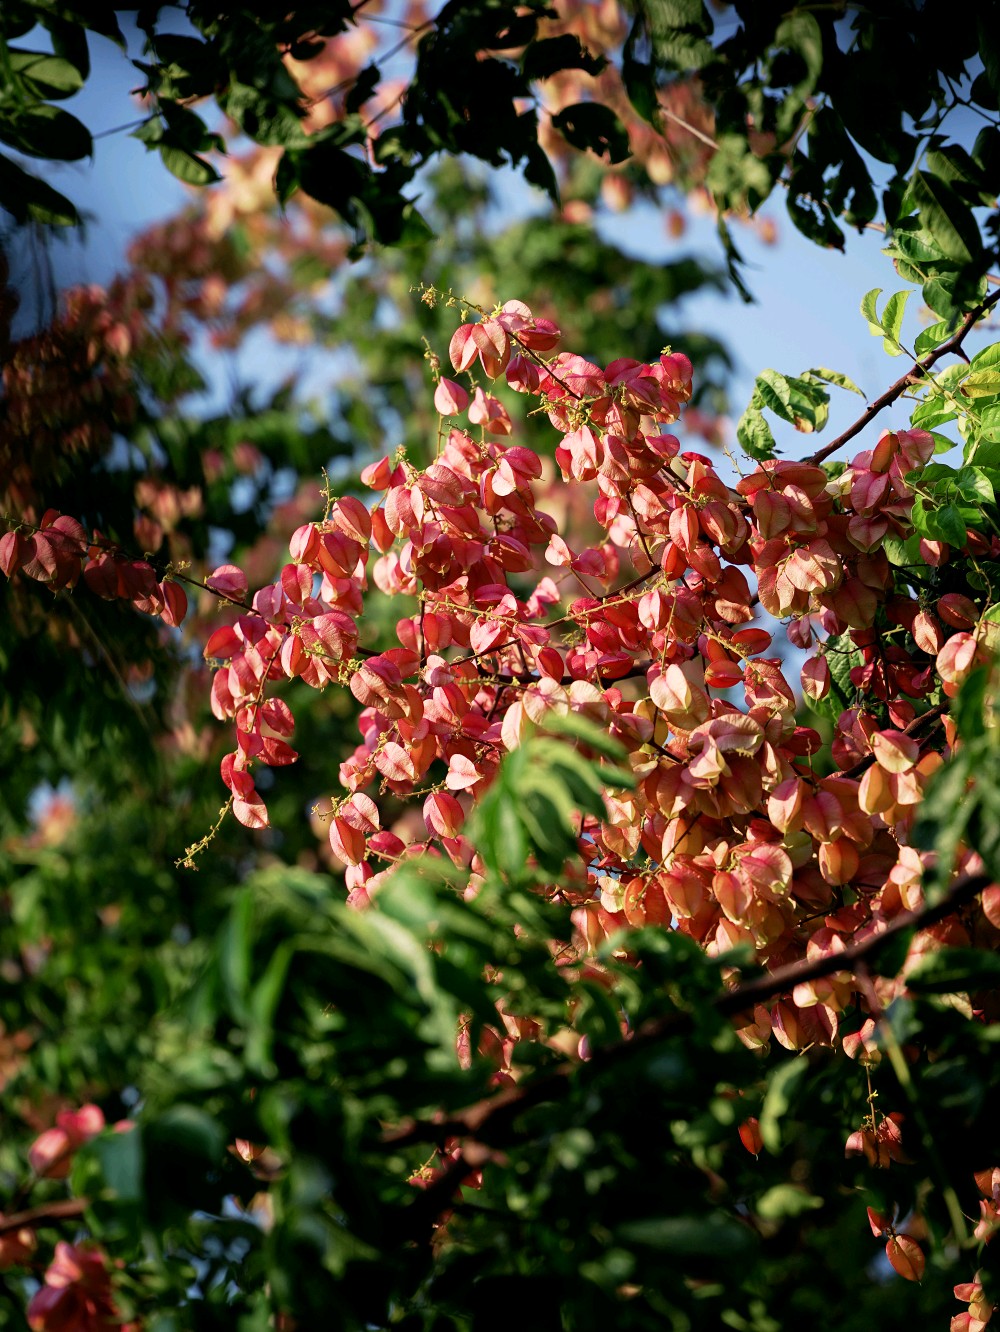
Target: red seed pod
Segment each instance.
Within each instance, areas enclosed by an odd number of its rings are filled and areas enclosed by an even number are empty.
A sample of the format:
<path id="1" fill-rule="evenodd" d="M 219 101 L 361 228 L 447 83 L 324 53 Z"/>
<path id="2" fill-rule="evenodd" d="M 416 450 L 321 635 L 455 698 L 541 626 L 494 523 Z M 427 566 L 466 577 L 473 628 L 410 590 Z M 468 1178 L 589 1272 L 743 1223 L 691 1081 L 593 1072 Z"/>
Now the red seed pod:
<path id="1" fill-rule="evenodd" d="M 9 578 L 19 571 L 26 554 L 27 548 L 27 541 L 24 535 L 18 532 L 7 532 L 0 540 L 0 569 Z"/>
<path id="2" fill-rule="evenodd" d="M 819 700 L 824 698 L 829 694 L 831 686 L 831 674 L 829 664 L 825 656 L 814 656 L 804 663 L 801 672 L 801 681 L 803 694 L 814 700 Z"/>
<path id="3" fill-rule="evenodd" d="M 907 1235 L 898 1235 L 888 1240 L 886 1247 L 886 1254 L 891 1265 L 900 1276 L 909 1281 L 921 1282 L 925 1267 L 925 1256 L 917 1241 Z"/>
<path id="4" fill-rule="evenodd" d="M 974 603 L 967 597 L 958 593 L 947 593 L 936 602 L 936 608 L 940 617 L 947 625 L 960 630 L 969 630 L 978 622 L 979 613 Z"/>
<path id="5" fill-rule="evenodd" d="M 739 1127 L 739 1137 L 746 1150 L 757 1157 L 763 1148 L 763 1140 L 759 1125 L 759 1120 L 755 1117 L 750 1117 L 742 1122 Z"/>

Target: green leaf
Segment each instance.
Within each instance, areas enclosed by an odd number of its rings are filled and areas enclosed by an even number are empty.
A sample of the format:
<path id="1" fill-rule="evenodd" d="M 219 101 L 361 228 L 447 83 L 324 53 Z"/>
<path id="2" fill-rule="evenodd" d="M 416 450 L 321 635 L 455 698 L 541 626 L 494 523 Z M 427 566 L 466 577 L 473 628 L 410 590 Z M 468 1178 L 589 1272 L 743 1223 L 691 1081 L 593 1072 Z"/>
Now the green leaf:
<path id="1" fill-rule="evenodd" d="M 50 35 L 54 55 L 60 59 L 68 62 L 83 80 L 88 79 L 90 72 L 90 59 L 87 29 L 74 18 L 64 18 L 50 12 L 42 21 Z M 125 49 L 114 15 L 108 14 L 103 22 L 100 18 L 90 24 L 92 31 L 99 32 Z"/>
<path id="2" fill-rule="evenodd" d="M 993 486 L 989 478 L 980 467 L 966 466 L 959 470 L 955 479 L 955 485 L 960 495 L 971 503 L 980 502 L 990 504 L 994 502 L 994 491 Z"/>
<path id="3" fill-rule="evenodd" d="M 622 760 L 625 756 L 625 750 L 622 744 L 609 735 L 605 729 L 581 714 L 572 711 L 562 714 L 553 711 L 545 715 L 542 728 L 548 733 L 577 740 L 587 747 L 612 760 Z M 629 774 L 632 785 L 635 779 Z"/>
<path id="4" fill-rule="evenodd" d="M 221 975 L 231 1010 L 241 1020 L 245 1013 L 251 962 L 254 897 L 250 889 L 245 889 L 236 898 L 221 937 L 219 959 Z"/>
<path id="5" fill-rule="evenodd" d="M 807 374 L 823 381 L 855 393 L 865 398 L 866 396 L 861 388 L 849 377 L 845 374 L 822 367 L 810 369 Z"/>
<path id="6" fill-rule="evenodd" d="M 799 377 L 787 376 L 786 380 L 791 394 L 791 406 L 795 428 L 806 433 L 822 430 L 827 422 L 829 414 L 829 394 L 824 384 L 809 377 L 803 376 Z"/>
<path id="7" fill-rule="evenodd" d="M 182 1325 L 175 1313 L 153 1313 L 148 1332 L 182 1332 Z M 258 1332 L 258 1326 L 263 1331 L 266 1326 L 266 1322 L 262 1324 L 250 1324 L 248 1320 L 241 1319 L 240 1332 Z"/>
<path id="8" fill-rule="evenodd" d="M 76 161 L 91 154 L 93 145 L 89 130 L 74 116 L 60 108 L 45 104 L 41 104 L 20 111 L 12 118 L 0 120 L 0 138 L 21 152 L 34 157 L 60 161 Z"/>
<path id="9" fill-rule="evenodd" d="M 890 563 L 898 567 L 914 566 L 922 562 L 919 551 L 919 538 L 915 536 L 904 541 L 888 534 L 883 540 L 882 548 Z"/>
<path id="10" fill-rule="evenodd" d="M 111 1191 L 117 1201 L 125 1203 L 137 1202 L 142 1198 L 143 1156 L 142 1130 L 137 1126 L 125 1131 L 106 1131 L 92 1142 L 91 1149 L 99 1162 L 105 1187 Z"/>
<path id="11" fill-rule="evenodd" d="M 196 1209 L 211 1210 L 220 1203 L 219 1172 L 225 1158 L 226 1135 L 220 1124 L 197 1106 L 180 1103 L 173 1105 L 157 1117 L 145 1119 L 141 1130 L 144 1167 L 144 1195 L 154 1223 L 180 1222 Z"/>
<path id="12" fill-rule="evenodd" d="M 157 62 L 151 69 L 151 79 L 162 105 L 167 100 L 182 101 L 211 95 L 220 85 L 220 56 L 226 61 L 217 40 L 202 41 L 189 33 L 168 33 L 160 31 L 155 33 L 152 43 Z M 261 67 L 262 50 L 251 48 L 240 52 L 240 63 L 258 64 L 252 75 L 263 82 L 273 71 L 273 63 L 269 60 Z"/>
<path id="13" fill-rule="evenodd" d="M 757 1239 L 753 1232 L 734 1218 L 715 1212 L 704 1215 L 642 1218 L 626 1222 L 617 1228 L 616 1235 L 624 1244 L 635 1244 L 660 1250 L 679 1257 L 704 1256 L 717 1257 L 720 1252 L 735 1257 L 751 1253 L 756 1249 Z"/>
<path id="14" fill-rule="evenodd" d="M 360 71 L 345 98 L 345 110 L 350 115 L 357 113 L 374 94 L 378 86 L 381 76 L 379 68 L 376 64 L 370 63 Z"/>
<path id="15" fill-rule="evenodd" d="M 80 224 L 80 216 L 70 200 L 37 177 L 30 174 L 0 153 L 0 205 L 14 216 L 15 220 L 22 223 L 29 219 L 43 224 L 60 226 Z"/>
<path id="16" fill-rule="evenodd" d="M 914 928 L 902 929 L 888 937 L 875 954 L 872 963 L 874 971 L 880 976 L 895 977 L 899 972 L 907 959 L 915 932 Z"/>
<path id="17" fill-rule="evenodd" d="M 518 800 L 505 780 L 495 783 L 477 809 L 473 827 L 474 840 L 489 870 L 516 878 L 523 876 L 529 852 L 529 839 L 518 810 Z"/>
<path id="18" fill-rule="evenodd" d="M 990 87 L 989 80 L 985 71 L 978 74 L 973 80 L 969 90 L 969 97 L 972 102 L 985 109 L 994 111 L 998 110 L 997 97 Z"/>
<path id="19" fill-rule="evenodd" d="M 251 139 L 265 146 L 302 147 L 309 141 L 299 117 L 293 108 L 254 87 L 234 81 L 219 102 L 222 107 Z M 182 145 L 196 152 L 205 146 L 197 144 Z"/>
<path id="20" fill-rule="evenodd" d="M 1000 449 L 989 449 L 989 445 L 1000 443 L 1000 404 L 981 408 L 979 424 L 979 443 L 975 453 L 975 459 L 978 464 L 992 466 L 1000 466 Z"/>
<path id="21" fill-rule="evenodd" d="M 957 447 L 957 442 L 950 438 L 933 430 L 929 431 L 934 443 L 934 454 L 939 455 L 950 452 Z"/>
<path id="22" fill-rule="evenodd" d="M 908 298 L 912 293 L 910 289 L 893 294 L 889 297 L 884 308 L 882 316 L 882 326 L 886 336 L 883 341 L 884 349 L 891 355 L 897 355 L 901 353 L 900 336 L 905 308 Z"/>
<path id="23" fill-rule="evenodd" d="M 764 1220 L 775 1221 L 788 1217 L 795 1217 L 824 1206 L 824 1200 L 820 1197 L 810 1194 L 797 1185 L 787 1183 L 776 1185 L 767 1190 L 758 1200 L 754 1206 L 754 1212 Z"/>
<path id="24" fill-rule="evenodd" d="M 702 0 L 658 0 L 657 6 L 652 7 L 652 18 L 660 31 L 667 31 L 673 29 L 689 29 L 705 34 L 711 32 L 711 25 Z"/>
<path id="25" fill-rule="evenodd" d="M 985 950 L 958 947 L 937 949 L 923 954 L 906 974 L 906 987 L 918 994 L 947 994 L 959 992 L 972 992 L 1000 987 L 1000 955 Z"/>
<path id="26" fill-rule="evenodd" d="M 929 429 L 955 419 L 957 414 L 955 408 L 945 396 L 932 393 L 915 407 L 911 416 L 911 424 L 915 427 Z"/>
<path id="27" fill-rule="evenodd" d="M 775 370 L 766 369 L 757 376 L 755 382 L 756 388 L 764 404 L 787 422 L 793 423 L 795 419 L 791 397 L 792 390 L 787 378 Z"/>
<path id="28" fill-rule="evenodd" d="M 873 336 L 883 336 L 882 322 L 877 313 L 877 299 L 881 294 L 882 288 L 870 289 L 861 299 L 861 312 L 868 323 L 870 331 Z"/>
<path id="29" fill-rule="evenodd" d="M 940 148 L 932 149 L 925 154 L 924 161 L 931 174 L 950 185 L 965 201 L 974 205 L 992 205 L 995 201 L 995 193 L 991 190 L 989 180 L 981 165 L 960 144 L 943 144 Z"/>
<path id="30" fill-rule="evenodd" d="M 786 198 L 788 212 L 797 230 L 812 242 L 825 248 L 844 250 L 844 237 L 828 203 L 824 200 L 816 198 L 812 192 L 812 186 L 803 180 L 804 172 L 800 170 L 794 173 Z"/>
<path id="31" fill-rule="evenodd" d="M 961 750 L 933 774 L 924 799 L 919 807 L 911 838 L 912 844 L 921 850 L 936 852 L 936 861 L 925 875 L 924 893 L 928 903 L 935 904 L 947 890 L 956 851 L 964 836 L 975 804 L 969 798 L 968 788 L 971 775 L 970 752 L 967 746 Z"/>
<path id="32" fill-rule="evenodd" d="M 967 267 L 951 273 L 944 273 L 924 283 L 923 296 L 925 303 L 935 312 L 948 319 L 954 320 L 957 315 L 966 313 L 984 299 L 987 288 L 985 278 L 974 280 Z"/>
<path id="33" fill-rule="evenodd" d="M 84 85 L 84 76 L 78 67 L 68 60 L 56 55 L 29 50 L 11 48 L 8 54 L 9 66 L 12 73 L 20 78 L 34 95 L 43 99 L 58 99 L 71 96 L 80 91 Z"/>
<path id="34" fill-rule="evenodd" d="M 518 815 L 528 834 L 532 850 L 542 864 L 556 872 L 561 869 L 571 849 L 569 836 L 573 831 L 573 803 L 565 787 L 542 788 L 521 788 L 518 793 Z"/>
<path id="35" fill-rule="evenodd" d="M 152 136 L 155 141 L 160 141 L 194 154 L 215 150 L 223 151 L 225 146 L 221 135 L 210 132 L 201 117 L 189 108 L 169 101 L 161 101 L 161 113 L 165 128 L 159 134 L 154 131 Z M 135 137 L 143 139 L 144 126 L 135 132 Z"/>
<path id="36" fill-rule="evenodd" d="M 651 64 L 636 57 L 637 46 L 647 34 L 645 17 L 640 10 L 633 22 L 623 50 L 621 72 L 623 84 L 633 106 L 640 116 L 655 128 L 659 128 L 662 118 L 657 96 L 657 88 Z"/>
<path id="37" fill-rule="evenodd" d="M 204 159 L 181 148 L 174 147 L 162 142 L 158 146 L 163 163 L 171 173 L 185 183 L 197 186 L 204 186 L 220 179 L 218 172 Z"/>
<path id="38" fill-rule="evenodd" d="M 731 230 L 724 216 L 719 215 L 716 225 L 716 231 L 725 253 L 727 266 L 727 272 L 730 279 L 744 303 L 752 303 L 754 298 L 742 278 L 741 270 L 745 261 L 733 239 Z"/>
<path id="39" fill-rule="evenodd" d="M 915 355 L 920 358 L 932 351 L 949 337 L 954 331 L 954 327 L 949 320 L 942 320 L 922 330 L 917 336 L 914 346 Z"/>
<path id="40" fill-rule="evenodd" d="M 761 1112 L 759 1124 L 764 1145 L 770 1153 L 776 1154 L 781 1150 L 782 1142 L 781 1122 L 789 1113 L 809 1072 L 809 1065 L 806 1059 L 799 1057 L 782 1062 L 768 1080 L 768 1086 Z"/>
<path id="41" fill-rule="evenodd" d="M 925 486 L 934 485 L 935 491 L 944 494 L 949 492 L 950 486 L 957 474 L 956 469 L 944 463 L 930 463 L 921 468 L 906 473 L 908 483 L 915 486 Z M 941 486 L 942 482 L 949 484 Z"/>
<path id="42" fill-rule="evenodd" d="M 990 369 L 1000 368 L 1000 343 L 994 343 L 978 352 L 972 359 L 969 366 L 971 373 Z"/>
<path id="43" fill-rule="evenodd" d="M 972 149 L 972 156 L 977 165 L 983 170 L 988 180 L 996 179 L 997 169 L 1000 164 L 1000 132 L 995 125 L 990 124 L 983 127 L 978 134 Z M 997 111 L 997 104 L 994 97 L 993 102 L 993 109 Z"/>
<path id="44" fill-rule="evenodd" d="M 737 423 L 737 438 L 740 445 L 750 457 L 760 460 L 770 459 L 774 456 L 775 442 L 771 429 L 759 409 L 750 404 Z"/>
<path id="45" fill-rule="evenodd" d="M 968 367 L 960 362 L 956 362 L 935 371 L 935 382 L 943 390 L 956 390 L 968 372 Z"/>
<path id="46" fill-rule="evenodd" d="M 969 265 L 982 251 L 982 241 L 978 225 L 969 206 L 963 202 L 949 185 L 937 175 L 917 169 L 911 176 L 900 210 L 904 213 L 917 213 L 922 227 L 932 236 L 944 256 L 962 265 Z"/>
<path id="47" fill-rule="evenodd" d="M 579 988 L 580 999 L 579 1016 L 574 1018 L 581 1031 L 595 1047 L 621 1044 L 621 1020 L 620 1011 L 607 991 L 590 982 L 584 982 Z"/>
<path id="48" fill-rule="evenodd" d="M 247 1067 L 267 1072 L 271 1059 L 271 1050 L 274 1034 L 273 1029 L 275 1013 L 285 988 L 289 968 L 293 960 L 295 952 L 293 941 L 285 940 L 276 950 L 270 958 L 262 977 L 255 986 L 250 997 L 249 1010 L 252 1022 L 248 1035 L 246 1050 Z"/>
<path id="49" fill-rule="evenodd" d="M 598 75 L 607 63 L 604 58 L 591 55 L 582 45 L 578 37 L 571 34 L 564 34 L 560 36 L 532 41 L 526 48 L 521 61 L 522 72 L 528 80 L 544 80 L 564 70 L 580 69 L 591 75 Z"/>
<path id="50" fill-rule="evenodd" d="M 974 743 L 982 737 L 987 696 L 991 670 L 986 665 L 980 665 L 963 681 L 951 709 L 961 740 Z M 1000 615 L 1000 607 L 994 606 L 982 617 L 986 622 L 995 623 Z"/>
<path id="51" fill-rule="evenodd" d="M 1000 370 L 983 370 L 968 375 L 961 383 L 961 389 L 964 394 L 973 399 L 983 397 L 994 397 L 1000 394 Z"/>
<path id="52" fill-rule="evenodd" d="M 600 157 L 606 156 L 611 164 L 623 161 L 630 156 L 631 150 L 627 131 L 617 116 L 610 108 L 594 102 L 572 104 L 552 117 L 552 124 L 572 146 L 583 151 L 590 150 Z"/>
<path id="53" fill-rule="evenodd" d="M 776 47 L 784 47 L 794 51 L 801 57 L 803 74 L 793 88 L 798 97 L 788 99 L 792 106 L 792 116 L 799 115 L 795 102 L 799 99 L 804 98 L 813 92 L 823 67 L 823 36 L 819 25 L 812 13 L 797 11 L 783 19 L 776 29 L 774 43 Z"/>
<path id="54" fill-rule="evenodd" d="M 966 523 L 959 509 L 954 505 L 947 505 L 939 509 L 930 511 L 928 515 L 928 525 L 932 538 L 946 542 L 957 549 L 961 549 L 966 544 L 968 536 Z"/>
<path id="55" fill-rule="evenodd" d="M 769 196 L 774 183 L 775 159 L 763 160 L 751 151 L 743 133 L 723 133 L 718 136 L 718 147 L 709 164 L 706 183 L 720 205 L 727 208 L 749 207 L 752 212 Z"/>
<path id="56" fill-rule="evenodd" d="M 701 0 L 657 0 L 657 4 L 644 6 L 643 10 L 648 17 L 655 64 L 663 68 L 672 67 L 681 70 L 704 68 L 713 58 L 712 46 L 704 39 L 712 32 L 712 23 Z"/>

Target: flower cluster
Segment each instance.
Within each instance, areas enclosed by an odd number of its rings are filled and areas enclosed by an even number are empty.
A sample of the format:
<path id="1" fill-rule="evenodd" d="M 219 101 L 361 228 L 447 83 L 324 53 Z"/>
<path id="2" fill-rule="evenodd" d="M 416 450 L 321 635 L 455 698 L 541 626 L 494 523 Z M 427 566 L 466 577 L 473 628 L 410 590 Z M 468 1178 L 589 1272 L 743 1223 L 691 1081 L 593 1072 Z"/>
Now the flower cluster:
<path id="1" fill-rule="evenodd" d="M 43 1285 L 30 1301 L 27 1312 L 29 1326 L 33 1332 L 110 1332 L 113 1328 L 124 1332 L 125 1327 L 115 1307 L 110 1275 L 104 1255 L 100 1249 L 90 1244 L 72 1245 L 61 1241 L 56 1244 L 54 1258 L 45 1271 Z"/>
<path id="2" fill-rule="evenodd" d="M 920 907 L 926 855 L 909 844 L 915 812 L 956 738 L 944 704 L 992 644 L 986 596 L 902 594 L 883 543 L 912 536 L 913 475 L 931 456 L 934 440 L 923 430 L 888 432 L 838 473 L 811 462 L 763 461 L 733 484 L 707 455 L 687 450 L 671 432 L 692 392 L 691 362 L 669 348 L 652 364 L 622 357 L 603 367 L 560 347 L 560 329 L 516 300 L 456 329 L 449 348 L 454 378 L 438 378 L 433 399 L 441 421 L 435 459 L 421 468 L 402 455 L 381 457 L 361 474 L 371 496 L 331 499 L 322 520 L 298 527 L 277 580 L 252 594 L 245 571 L 223 564 L 203 584 L 237 613 L 207 639 L 213 713 L 234 723 L 235 744 L 221 764 L 235 817 L 253 829 L 269 822 L 253 769 L 295 762 L 293 709 L 274 691 L 284 681 L 347 685 L 360 705 L 360 743 L 340 769 L 342 792 L 328 812 L 330 850 L 345 869 L 350 903 L 367 907 L 394 864 L 416 854 L 448 857 L 477 891 L 483 867 L 464 830 L 470 811 L 494 779 L 502 759 L 549 717 L 574 713 L 595 722 L 626 750 L 635 785 L 606 790 L 603 815 L 579 817 L 579 862 L 550 892 L 567 905 L 565 950 L 580 960 L 644 924 L 672 925 L 715 955 L 745 945 L 765 968 L 835 956 Z M 180 585 L 53 512 L 0 538 L 0 569 L 62 587 L 77 582 L 179 625 L 186 605 Z M 844 1012 L 855 1005 L 869 1020 L 844 1051 L 874 1065 L 879 1007 L 905 987 L 906 967 L 897 979 L 861 984 L 848 968 L 799 985 L 746 1018 L 739 1034 L 753 1048 L 774 1039 L 791 1050 L 837 1042 Z M 834 717 L 831 772 L 813 768 L 822 736 L 798 720 L 798 701 L 777 628 L 784 619 L 789 644 L 812 653 L 801 668 L 802 693 L 817 701 L 829 695 L 837 652 L 849 655 L 850 704 Z M 876 1167 L 904 1161 L 900 1115 L 873 1115 L 851 1137 L 847 1149 Z M 373 586 L 384 596 L 416 599 L 396 623 L 396 644 L 380 651 L 362 646 L 364 608 Z M 516 441 L 512 405 L 493 390 L 500 379 L 552 425 L 551 457 Z M 875 1217 L 896 1271 L 918 1280 L 924 1259 L 917 1240 Z M 954 919 L 917 934 L 910 958 L 941 943 L 971 943 L 966 925 Z M 379 797 L 419 801 L 420 818 L 385 824 Z M 957 553 L 942 541 L 923 542 L 921 558 L 939 568 Z M 510 1042 L 539 1036 L 508 1030 L 498 1041 L 498 1078 L 507 1077 Z M 585 523 L 565 517 L 582 494 L 593 508 Z M 753 1119 L 740 1132 L 751 1151 L 760 1146 Z M 979 868 L 960 847 L 954 871 Z M 992 546 L 973 532 L 967 549 Z M 928 706 L 939 680 L 945 699 Z"/>

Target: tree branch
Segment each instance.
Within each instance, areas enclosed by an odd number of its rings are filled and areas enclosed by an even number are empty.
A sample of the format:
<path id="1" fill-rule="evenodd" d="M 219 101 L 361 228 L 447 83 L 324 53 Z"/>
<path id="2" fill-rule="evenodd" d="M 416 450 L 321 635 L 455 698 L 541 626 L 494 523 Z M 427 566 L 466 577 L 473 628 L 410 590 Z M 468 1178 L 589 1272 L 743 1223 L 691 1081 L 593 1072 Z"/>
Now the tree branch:
<path id="1" fill-rule="evenodd" d="M 90 1200 L 85 1197 L 51 1202 L 5 1216 L 0 1213 L 0 1235 L 28 1227 L 35 1227 L 47 1221 L 55 1221 L 77 1217 L 83 1214 L 90 1204 Z"/>
<path id="2" fill-rule="evenodd" d="M 597 1050 L 586 1064 L 568 1060 L 522 1086 L 509 1087 L 466 1108 L 450 1118 L 406 1123 L 384 1134 L 385 1144 L 398 1146 L 420 1141 L 465 1137 L 477 1144 L 498 1146 L 512 1139 L 514 1122 L 527 1108 L 567 1094 L 575 1074 L 602 1074 L 663 1041 L 694 1029 L 694 1016 L 683 1009 L 646 1023 L 628 1040 Z M 941 900 L 918 911 L 901 913 L 884 930 L 842 951 L 793 963 L 722 993 L 711 1004 L 719 1015 L 732 1018 L 800 984 L 848 971 L 863 963 L 867 965 L 899 936 L 911 930 L 925 929 L 952 914 L 993 882 L 988 874 L 962 875 Z M 456 1164 L 449 1174 L 452 1179 L 472 1168 L 467 1159 L 461 1168 Z"/>
<path id="3" fill-rule="evenodd" d="M 903 735 L 914 736 L 926 727 L 933 724 L 947 712 L 947 706 L 944 702 L 933 706 L 910 722 L 903 730 Z M 830 775 L 852 779 L 859 777 L 875 762 L 874 754 L 869 754 L 845 770 L 833 773 Z"/>
<path id="4" fill-rule="evenodd" d="M 996 290 L 965 316 L 960 327 L 953 336 L 914 363 L 913 367 L 877 398 L 868 404 L 861 416 L 839 436 L 806 459 L 809 464 L 817 465 L 862 431 L 875 416 L 898 399 L 910 386 L 920 383 L 927 371 L 943 356 L 959 351 L 965 338 L 981 317 L 1000 301 L 1000 290 Z"/>

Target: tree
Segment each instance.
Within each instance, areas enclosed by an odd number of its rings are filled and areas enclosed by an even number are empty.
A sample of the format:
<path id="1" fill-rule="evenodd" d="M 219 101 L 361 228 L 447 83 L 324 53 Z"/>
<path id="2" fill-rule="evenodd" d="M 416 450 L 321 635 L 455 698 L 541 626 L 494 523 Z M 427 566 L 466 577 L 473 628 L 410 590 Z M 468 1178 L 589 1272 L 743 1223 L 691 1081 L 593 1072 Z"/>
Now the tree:
<path id="1" fill-rule="evenodd" d="M 467 301 L 446 272 L 416 306 L 428 348 L 423 389 L 396 366 L 370 422 L 412 412 L 412 442 L 287 513 L 267 493 L 290 442 L 304 471 L 343 435 L 346 456 L 363 405 L 346 392 L 332 427 L 310 425 L 290 392 L 229 422 L 172 410 L 194 372 L 189 333 L 206 315 L 222 341 L 274 308 L 320 332 L 299 250 L 274 279 L 191 216 L 146 244 L 153 257 L 180 239 L 181 267 L 72 307 L 41 343 L 17 346 L 4 390 L 9 449 L 21 445 L 0 561 L 29 629 L 50 606 L 114 636 L 117 664 L 158 685 L 144 728 L 175 751 L 134 803 L 125 796 L 140 727 L 103 746 L 82 738 L 93 791 L 118 779 L 116 808 L 84 810 L 68 841 L 50 821 L 4 850 L 23 874 L 12 894 L 4 1060 L 21 1123 L 2 1148 L 14 1187 L 0 1230 L 6 1281 L 32 1326 L 494 1326 L 516 1310 L 538 1327 L 789 1327 L 834 1321 L 847 1328 L 952 1316 L 954 1328 L 981 1328 L 992 1313 L 997 1160 L 993 1043 L 998 919 L 995 802 L 996 345 L 967 356 L 966 345 L 993 305 L 981 257 L 899 256 L 900 235 L 929 250 L 943 223 L 917 189 L 914 228 L 887 217 L 893 257 L 942 318 L 903 347 L 904 294 L 864 296 L 863 320 L 909 368 L 836 439 L 796 462 L 778 458 L 764 411 L 808 433 L 822 429 L 835 372 L 761 373 L 739 434 L 749 458 L 739 479 L 668 432 L 693 398 L 697 372 L 683 350 L 613 340 L 593 311 L 572 310 L 544 251 L 533 261 L 527 233 L 501 241 L 538 266 L 543 305 Z M 236 730 L 221 768 L 232 818 L 198 855 L 207 889 L 170 874 L 158 844 L 177 790 L 191 820 L 204 756 L 195 697 L 210 690 L 214 713 Z M 349 890 L 346 906 L 304 836 L 293 739 L 323 783 L 349 696 L 361 705 L 361 744 L 340 763 L 339 795 L 315 807 Z M 808 86 L 763 19 L 724 50 L 734 70 L 759 41 L 793 128 L 844 96 L 841 84 Z M 81 451 L 104 455 L 123 426 L 150 462 L 94 497 L 55 489 L 76 467 L 59 448 L 71 420 Z M 62 397 L 59 430 L 39 442 L 30 371 L 54 363 L 88 391 Z M 724 82 L 692 17 L 670 48 L 675 65 L 689 47 L 723 107 Z M 216 668 L 172 694 L 180 623 Z M 620 289 L 629 275 L 580 231 L 558 235 Z M 368 312 L 406 266 L 347 288 Z M 879 411 L 909 397 L 911 428 L 877 435 Z M 686 279 L 648 269 L 623 298 L 632 317 L 650 282 Z M 963 440 L 960 464 L 931 461 L 954 423 Z M 247 468 L 252 517 L 227 481 L 233 465 Z M 288 233 L 265 217 L 255 244 L 288 247 Z M 61 1099 L 54 1123 L 27 1101 L 42 1088 Z M 29 765 L 15 799 L 24 806 L 44 769 Z M 208 281 L 216 270 L 241 293 L 234 308 Z M 287 558 L 259 530 L 270 519 L 290 542 Z M 832 455 L 864 431 L 863 448 L 846 466 Z M 49 701 L 49 678 L 25 684 L 23 698 Z M 209 522 L 237 534 L 220 559 Z M 109 690 L 99 714 L 136 712 Z M 40 730 L 70 710 L 58 691 Z M 36 470 L 26 444 L 57 446 Z M 399 360 L 373 336 L 363 356 Z M 77 649 L 57 617 L 58 652 Z M 464 188 L 445 172 L 438 198 Z"/>
<path id="2" fill-rule="evenodd" d="M 205 154 L 243 136 L 278 153 L 275 186 L 283 202 L 300 190 L 336 211 L 365 240 L 409 244 L 427 230 L 406 191 L 422 168 L 440 154 L 469 154 L 495 166 L 510 161 L 537 187 L 558 198 L 557 162 L 569 144 L 617 164 L 635 153 L 634 183 L 646 192 L 673 181 L 685 188 L 704 183 L 721 212 L 755 210 L 781 185 L 793 223 L 816 243 L 844 247 L 842 223 L 861 230 L 882 218 L 892 229 L 893 257 L 943 319 L 972 308 L 990 263 L 995 226 L 982 236 L 974 210 L 992 201 L 997 162 L 999 75 L 992 45 L 996 0 L 977 5 L 974 23 L 955 24 L 944 0 L 917 0 L 814 6 L 752 0 L 717 7 L 702 0 L 636 0 L 624 7 L 574 1 L 557 10 L 539 0 L 517 5 L 498 0 L 448 3 L 433 17 L 417 4 L 390 18 L 376 3 L 269 10 L 157 4 L 137 11 L 143 58 L 133 57 L 150 112 L 133 132 L 183 181 L 203 186 L 218 176 Z M 76 160 L 92 151 L 91 131 L 57 103 L 81 89 L 90 72 L 88 40 L 106 38 L 129 50 L 118 17 L 132 11 L 101 3 L 79 7 L 17 2 L 3 16 L 6 90 L 0 113 L 0 140 L 28 158 Z M 5 155 L 0 203 L 17 217 L 57 224 L 79 220 L 73 202 Z M 379 65 L 406 47 L 415 60 L 409 82 L 394 85 Z M 361 67 L 335 46 L 337 35 L 358 32 L 373 59 Z M 228 117 L 229 132 L 212 129 L 191 105 L 208 98 Z M 38 26 L 45 28 L 50 51 L 14 46 Z M 723 221 L 720 228 L 738 285 L 740 258 Z M 378 38 L 387 23 L 404 35 L 388 52 Z M 963 111 L 975 116 L 979 133 L 971 136 Z M 869 163 L 891 169 L 886 181 Z"/>

